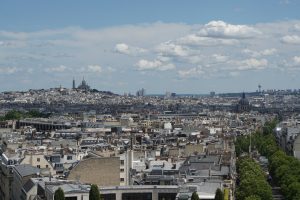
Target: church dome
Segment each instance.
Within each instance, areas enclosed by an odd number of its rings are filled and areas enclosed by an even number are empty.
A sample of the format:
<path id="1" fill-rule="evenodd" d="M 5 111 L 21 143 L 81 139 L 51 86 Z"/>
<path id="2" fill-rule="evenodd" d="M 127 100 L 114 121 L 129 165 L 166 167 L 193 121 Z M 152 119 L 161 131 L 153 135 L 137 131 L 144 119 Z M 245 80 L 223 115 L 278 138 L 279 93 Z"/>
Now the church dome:
<path id="1" fill-rule="evenodd" d="M 250 109 L 250 104 L 247 98 L 246 97 L 244 91 L 242 94 L 242 97 L 239 101 L 237 106 L 237 110 L 238 112 L 245 111 L 249 111 Z"/>
<path id="2" fill-rule="evenodd" d="M 249 103 L 248 99 L 243 99 L 243 98 L 239 100 L 239 104 L 242 105 L 249 105 Z"/>

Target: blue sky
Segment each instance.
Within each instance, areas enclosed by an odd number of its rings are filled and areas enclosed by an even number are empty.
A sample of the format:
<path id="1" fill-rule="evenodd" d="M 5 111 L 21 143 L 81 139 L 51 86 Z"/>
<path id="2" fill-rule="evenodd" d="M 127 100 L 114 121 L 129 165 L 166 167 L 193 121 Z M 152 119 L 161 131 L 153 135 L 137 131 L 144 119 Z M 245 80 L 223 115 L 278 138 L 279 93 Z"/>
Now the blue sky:
<path id="1" fill-rule="evenodd" d="M 279 89 L 294 88 L 299 88 L 300 56 L 300 1 L 292 0 L 282 0 L 248 1 L 244 0 L 220 1 L 213 0 L 205 1 L 179 1 L 174 0 L 156 1 L 143 1 L 139 0 L 123 1 L 52 1 L 28 0 L 24 1 L 8 0 L 0 2 L 0 91 L 11 90 L 26 90 L 30 88 L 46 88 L 59 86 L 70 87 L 74 76 L 78 84 L 83 75 L 92 87 L 102 90 L 110 90 L 117 93 L 130 92 L 134 93 L 137 89 L 144 87 L 148 93 L 163 93 L 167 91 L 181 93 L 208 93 L 209 91 L 224 92 L 255 91 L 260 83 L 264 89 L 275 88 Z"/>
<path id="2" fill-rule="evenodd" d="M 14 31 L 33 31 L 42 29 L 61 28 L 69 26 L 79 26 L 85 28 L 97 28 L 129 24 L 152 23 L 157 21 L 192 24 L 206 23 L 212 20 L 222 20 L 231 23 L 244 23 L 249 24 L 291 19 L 299 19 L 299 15 L 300 2 L 295 0 L 266 0 L 262 1 L 256 0 L 228 0 L 224 1 L 216 0 L 191 0 L 187 1 L 177 0 L 163 0 L 165 1 L 155 0 L 150 1 L 142 0 L 130 0 L 124 1 L 118 0 L 109 0 L 105 1 L 93 0 L 83 1 L 61 0 L 51 1 L 29 0 L 25 1 L 13 0 L 1 1 L 0 24 L 2 28 Z"/>

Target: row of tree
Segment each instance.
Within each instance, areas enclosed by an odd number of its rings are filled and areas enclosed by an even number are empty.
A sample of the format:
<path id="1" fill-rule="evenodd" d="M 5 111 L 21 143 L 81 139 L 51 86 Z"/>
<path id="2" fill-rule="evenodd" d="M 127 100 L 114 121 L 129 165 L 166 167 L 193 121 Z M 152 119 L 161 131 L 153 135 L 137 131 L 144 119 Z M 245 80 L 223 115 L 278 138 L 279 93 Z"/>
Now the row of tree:
<path id="1" fill-rule="evenodd" d="M 266 156 L 268 158 L 269 162 L 268 168 L 274 182 L 281 187 L 283 194 L 287 200 L 300 200 L 300 161 L 296 158 L 292 156 L 288 156 L 285 152 L 280 149 L 276 143 L 276 140 L 274 136 L 273 131 L 276 125 L 272 124 L 266 127 L 272 130 L 267 130 L 263 129 L 263 134 L 260 139 L 260 141 L 256 141 L 257 144 L 262 146 L 258 146 L 258 150 L 261 154 Z M 265 142 L 269 145 L 263 146 Z"/>
<path id="2" fill-rule="evenodd" d="M 262 130 L 255 133 L 251 135 L 251 141 L 253 149 L 257 150 L 260 154 L 265 156 L 268 158 L 269 162 L 268 168 L 271 175 L 275 184 L 281 187 L 283 194 L 287 200 L 300 200 L 300 161 L 293 157 L 288 155 L 278 147 L 273 131 L 275 129 L 277 122 L 276 118 L 275 120 L 266 123 Z M 250 140 L 250 136 L 243 136 L 236 139 L 236 152 L 237 156 L 249 151 Z"/>
<path id="3" fill-rule="evenodd" d="M 269 157 L 269 170 L 274 180 L 281 188 L 283 193 L 287 200 L 300 200 L 300 161 L 294 157 L 290 156 L 289 156 L 284 152 L 280 150 L 276 151 L 273 155 Z"/>
<path id="4" fill-rule="evenodd" d="M 249 151 L 250 144 L 251 142 L 251 147 L 250 151 L 255 150 L 259 151 L 261 155 L 263 155 L 267 157 L 269 157 L 279 150 L 277 146 L 275 138 L 273 134 L 273 130 L 276 126 L 277 122 L 278 122 L 276 118 L 270 122 L 266 122 L 262 129 L 263 130 L 256 131 L 256 132 L 249 135 L 237 137 L 235 144 L 235 148 L 237 157 L 244 153 L 248 153 Z"/>
<path id="5" fill-rule="evenodd" d="M 252 159 L 248 157 L 243 157 L 238 159 L 237 164 L 237 171 L 239 175 L 238 179 L 239 181 L 238 186 L 236 192 L 236 198 L 240 200 L 247 200 L 251 199 L 252 200 L 257 199 L 268 200 L 272 200 L 272 189 L 266 179 L 265 173 L 264 173 L 259 164 L 258 164 Z"/>
<path id="6" fill-rule="evenodd" d="M 91 188 L 89 194 L 89 200 L 101 200 L 101 198 L 98 186 L 93 184 L 92 186 L 91 184 Z M 54 196 L 54 200 L 65 200 L 65 198 L 64 191 L 59 187 L 55 192 Z"/>
<path id="7" fill-rule="evenodd" d="M 0 116 L 0 121 L 11 120 L 19 120 L 25 118 L 44 118 L 49 117 L 49 114 L 45 114 L 40 112 L 36 110 L 31 110 L 27 112 L 15 110 L 12 110 L 8 112 L 3 116 Z"/>

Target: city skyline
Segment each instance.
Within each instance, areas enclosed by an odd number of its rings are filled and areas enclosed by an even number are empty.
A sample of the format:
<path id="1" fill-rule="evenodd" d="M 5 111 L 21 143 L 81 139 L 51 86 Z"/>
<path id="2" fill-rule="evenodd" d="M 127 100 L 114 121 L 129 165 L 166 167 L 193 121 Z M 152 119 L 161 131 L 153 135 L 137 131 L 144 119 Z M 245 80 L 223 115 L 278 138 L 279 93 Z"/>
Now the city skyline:
<path id="1" fill-rule="evenodd" d="M 148 94 L 163 93 L 167 91 L 179 93 L 208 94 L 211 90 L 218 93 L 227 92 L 256 91 L 259 83 L 263 89 L 299 89 L 300 82 L 298 78 L 300 66 L 300 15 L 297 11 L 300 7 L 300 1 L 277 1 L 246 1 L 242 2 L 234 1 L 228 1 L 224 3 L 216 1 L 190 1 L 189 3 L 177 1 L 155 1 L 147 2 L 133 1 L 129 3 L 117 1 L 81 3 L 77 2 L 71 4 L 67 1 L 47 2 L 31 1 L 21 2 L 13 1 L 1 2 L 0 13 L 0 91 L 21 90 L 55 87 L 61 85 L 70 89 L 73 77 L 79 82 L 83 76 L 93 88 L 118 93 L 130 92 L 133 94 L 141 88 L 145 88 Z"/>

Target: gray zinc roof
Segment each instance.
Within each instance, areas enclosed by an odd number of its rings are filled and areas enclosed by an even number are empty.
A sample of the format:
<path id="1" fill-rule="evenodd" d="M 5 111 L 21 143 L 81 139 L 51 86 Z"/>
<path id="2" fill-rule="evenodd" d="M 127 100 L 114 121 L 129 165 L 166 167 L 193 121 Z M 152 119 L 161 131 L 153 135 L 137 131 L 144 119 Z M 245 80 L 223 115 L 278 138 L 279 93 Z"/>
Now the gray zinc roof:
<path id="1" fill-rule="evenodd" d="M 28 165 L 24 164 L 26 165 L 18 165 L 14 167 L 16 168 L 14 168 L 17 173 L 22 177 L 25 177 L 26 176 L 40 173 L 40 169 L 36 167 L 30 166 L 32 165 Z"/>
<path id="2" fill-rule="evenodd" d="M 31 188 L 35 186 L 35 184 L 30 178 L 25 184 L 23 187 L 26 192 L 28 192 L 32 189 Z"/>

